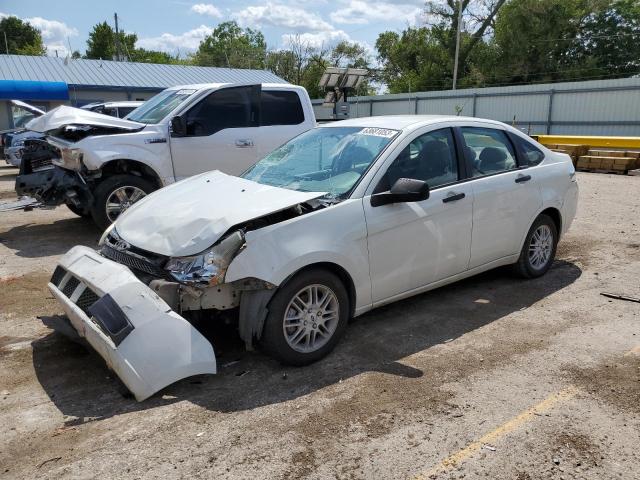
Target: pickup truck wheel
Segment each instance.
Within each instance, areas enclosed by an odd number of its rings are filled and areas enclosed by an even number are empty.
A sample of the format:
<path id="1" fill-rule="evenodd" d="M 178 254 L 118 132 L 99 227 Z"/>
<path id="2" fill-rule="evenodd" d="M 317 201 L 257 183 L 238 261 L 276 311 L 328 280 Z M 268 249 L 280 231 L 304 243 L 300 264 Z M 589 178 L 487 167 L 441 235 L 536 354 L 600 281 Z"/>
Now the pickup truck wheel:
<path id="1" fill-rule="evenodd" d="M 346 327 L 350 310 L 348 294 L 341 280 L 335 274 L 323 269 L 315 269 L 302 272 L 291 279 L 276 293 L 270 304 L 260 344 L 267 353 L 285 364 L 300 366 L 312 363 L 324 357 L 336 346 Z"/>
<path id="2" fill-rule="evenodd" d="M 133 204 L 156 189 L 148 180 L 132 175 L 123 174 L 108 177 L 104 180 L 95 188 L 94 195 L 94 202 L 91 208 L 91 214 L 94 221 L 100 228 L 105 229 L 123 212 Z"/>
<path id="3" fill-rule="evenodd" d="M 524 243 L 518 262 L 514 265 L 515 271 L 518 275 L 524 278 L 536 278 L 545 274 L 551 266 L 555 257 L 556 250 L 558 239 L 558 232 L 554 221 L 548 215 L 542 214 L 536 218 L 531 226 Z"/>

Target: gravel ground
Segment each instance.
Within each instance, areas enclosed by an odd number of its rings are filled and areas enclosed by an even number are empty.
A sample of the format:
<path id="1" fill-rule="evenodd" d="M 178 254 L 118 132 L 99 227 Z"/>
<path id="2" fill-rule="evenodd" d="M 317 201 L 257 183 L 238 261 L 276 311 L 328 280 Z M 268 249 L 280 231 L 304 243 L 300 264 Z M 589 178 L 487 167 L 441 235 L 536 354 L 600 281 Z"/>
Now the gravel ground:
<path id="1" fill-rule="evenodd" d="M 640 297 L 640 177 L 578 173 L 581 193 L 578 215 L 569 234 L 560 243 L 557 262 L 545 277 L 531 281 L 517 280 L 504 268 L 376 310 L 354 321 L 336 351 L 326 359 L 307 368 L 286 368 L 258 352 L 245 352 L 234 330 L 220 326 L 211 333 L 219 357 L 220 375 L 183 379 L 141 404 L 129 398 L 99 357 L 42 326 L 36 316 L 61 313 L 45 286 L 58 257 L 75 244 L 95 245 L 100 232 L 65 208 L 0 214 L 0 478 L 311 478 L 358 478 L 625 479 L 640 479 L 640 304 L 601 297 L 603 290 Z M 0 201 L 10 199 L 16 170 L 0 167 Z"/>

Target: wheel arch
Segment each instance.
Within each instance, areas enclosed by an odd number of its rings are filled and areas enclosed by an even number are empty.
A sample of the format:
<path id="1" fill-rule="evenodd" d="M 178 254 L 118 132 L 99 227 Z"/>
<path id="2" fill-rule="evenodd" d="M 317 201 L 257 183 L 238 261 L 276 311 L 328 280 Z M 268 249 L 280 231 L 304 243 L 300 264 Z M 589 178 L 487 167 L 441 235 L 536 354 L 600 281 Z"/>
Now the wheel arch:
<path id="1" fill-rule="evenodd" d="M 308 264 L 300 268 L 291 274 L 284 280 L 280 286 L 284 285 L 293 277 L 303 272 L 315 269 L 325 269 L 336 275 L 341 281 L 346 288 L 349 299 L 350 317 L 354 314 L 356 302 L 356 291 L 355 284 L 351 276 L 345 268 L 338 264 L 333 262 L 324 261 L 322 262 L 317 262 Z"/>
<path id="2" fill-rule="evenodd" d="M 101 167 L 102 179 L 109 175 L 124 174 L 131 174 L 139 176 L 151 182 L 158 189 L 162 187 L 162 181 L 160 175 L 150 166 L 143 162 L 130 159 L 115 159 L 107 162 Z"/>
<path id="3" fill-rule="evenodd" d="M 549 216 L 553 220 L 557 230 L 558 236 L 560 236 L 562 231 L 562 217 L 561 213 L 557 208 L 553 207 L 548 207 L 539 213 L 535 218 L 537 218 L 542 214 Z"/>
<path id="4" fill-rule="evenodd" d="M 345 268 L 336 263 L 323 261 L 306 264 L 289 275 L 279 284 L 278 288 L 272 289 L 267 289 L 243 292 L 240 302 L 239 317 L 239 333 L 248 349 L 252 349 L 254 339 L 260 339 L 262 335 L 264 327 L 264 322 L 267 316 L 271 302 L 276 292 L 292 278 L 303 272 L 315 269 L 324 269 L 334 274 L 339 278 L 346 288 L 349 300 L 349 318 L 353 317 L 355 311 L 356 299 L 356 290 L 354 282 L 351 276 Z"/>

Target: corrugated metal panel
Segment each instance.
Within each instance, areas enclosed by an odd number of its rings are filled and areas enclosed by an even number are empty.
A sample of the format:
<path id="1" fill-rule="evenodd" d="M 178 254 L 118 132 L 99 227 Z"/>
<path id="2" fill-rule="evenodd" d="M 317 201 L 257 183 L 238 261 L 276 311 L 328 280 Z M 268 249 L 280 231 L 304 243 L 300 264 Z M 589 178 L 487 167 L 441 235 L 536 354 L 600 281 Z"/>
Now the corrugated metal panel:
<path id="1" fill-rule="evenodd" d="M 556 94 L 553 101 L 553 121 L 567 121 L 577 117 L 587 121 L 605 121 L 614 120 L 618 121 L 633 120 L 638 120 L 640 116 L 640 91 L 633 94 L 627 91 L 614 90 L 616 91 L 603 91 L 583 93 L 563 94 Z"/>
<path id="2" fill-rule="evenodd" d="M 503 121 L 512 120 L 515 116 L 517 120 L 528 121 L 546 121 L 548 113 L 549 101 L 549 94 L 533 95 L 513 95 L 515 96 L 503 97 L 487 97 L 483 96 L 476 99 L 476 117 L 489 118 Z"/>
<path id="3" fill-rule="evenodd" d="M 62 58 L 41 56 L 0 55 L 0 79 L 11 80 L 61 81 L 70 85 L 100 87 L 164 88 L 182 84 L 209 83 L 288 83 L 271 72 L 263 70 L 235 69 L 177 65 L 167 65 L 80 59 L 66 61 Z"/>
<path id="4" fill-rule="evenodd" d="M 410 114 L 457 114 L 457 107 L 462 107 L 461 115 L 492 119 L 512 124 L 515 116 L 515 125 L 528 133 L 543 133 L 601 135 L 621 135 L 640 136 L 640 77 L 621 79 L 483 88 L 384 95 L 351 98 L 351 117 L 368 116 L 370 111 L 375 115 Z M 313 101 L 318 119 L 329 118 L 331 110 L 318 108 L 321 101 Z M 353 108 L 356 103 L 361 106 Z"/>

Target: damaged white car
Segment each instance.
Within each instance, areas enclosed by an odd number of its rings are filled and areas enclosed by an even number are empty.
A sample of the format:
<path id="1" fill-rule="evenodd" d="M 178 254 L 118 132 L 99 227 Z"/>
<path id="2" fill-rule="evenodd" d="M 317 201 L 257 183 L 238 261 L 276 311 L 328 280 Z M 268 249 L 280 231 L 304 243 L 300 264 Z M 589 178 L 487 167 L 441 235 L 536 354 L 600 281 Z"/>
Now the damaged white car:
<path id="1" fill-rule="evenodd" d="M 376 307 L 509 263 L 524 277 L 539 277 L 551 267 L 559 238 L 569 228 L 575 213 L 578 189 L 570 157 L 550 151 L 513 128 L 498 122 L 460 117 L 419 116 L 389 117 L 347 120 L 309 130 L 269 154 L 238 178 L 213 171 L 184 180 L 145 197 L 125 212 L 104 234 L 98 252 L 86 247 L 75 247 L 61 259 L 48 286 L 63 306 L 73 329 L 94 347 L 140 401 L 178 379 L 191 375 L 217 372 L 215 354 L 209 341 L 189 322 L 197 315 L 213 322 L 225 311 L 237 315 L 240 335 L 249 347 L 257 342 L 265 352 L 288 364 L 304 365 L 326 356 L 336 344 L 351 318 Z"/>

